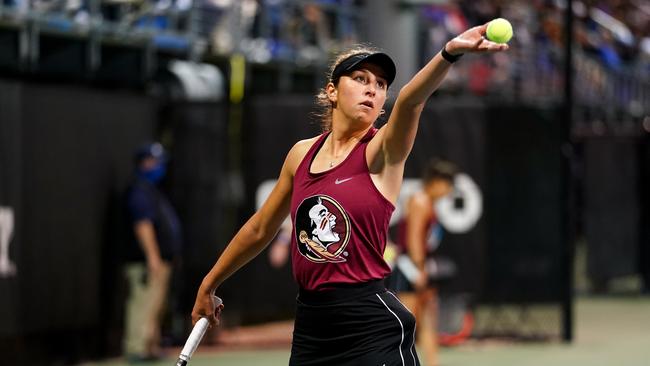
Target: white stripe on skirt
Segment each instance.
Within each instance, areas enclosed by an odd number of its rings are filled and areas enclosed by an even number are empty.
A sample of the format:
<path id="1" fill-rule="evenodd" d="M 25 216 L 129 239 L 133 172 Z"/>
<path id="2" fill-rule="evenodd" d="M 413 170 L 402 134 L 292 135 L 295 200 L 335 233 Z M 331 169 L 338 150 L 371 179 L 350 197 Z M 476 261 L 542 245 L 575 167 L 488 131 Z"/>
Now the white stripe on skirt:
<path id="1" fill-rule="evenodd" d="M 415 342 L 415 337 L 417 330 L 417 323 L 414 327 L 411 347 L 409 348 L 413 359 L 413 366 L 417 365 L 416 359 L 414 354 Z M 390 291 L 386 291 L 391 295 L 406 309 L 410 312 L 410 311 L 399 299 L 395 294 Z"/>
<path id="2" fill-rule="evenodd" d="M 404 328 L 402 323 L 398 316 L 391 310 L 379 295 L 380 294 L 376 294 L 376 295 L 382 303 L 388 310 L 394 316 L 395 316 L 399 323 L 401 328 L 401 339 L 400 343 L 399 348 L 400 357 L 402 362 L 402 365 L 405 366 L 404 358 L 403 356 L 402 349 L 401 349 L 404 339 Z"/>

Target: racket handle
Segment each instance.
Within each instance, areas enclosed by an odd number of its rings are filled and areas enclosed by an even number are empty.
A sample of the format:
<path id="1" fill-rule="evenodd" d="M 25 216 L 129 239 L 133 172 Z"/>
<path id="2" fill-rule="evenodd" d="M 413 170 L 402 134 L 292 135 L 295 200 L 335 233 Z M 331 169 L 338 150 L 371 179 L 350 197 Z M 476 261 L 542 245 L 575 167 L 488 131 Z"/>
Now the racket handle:
<path id="1" fill-rule="evenodd" d="M 205 333 L 209 326 L 209 322 L 207 318 L 200 318 L 197 322 L 193 328 L 182 350 L 176 363 L 176 366 L 186 366 L 200 342 Z"/>
<path id="2" fill-rule="evenodd" d="M 422 272 L 417 268 L 408 255 L 402 254 L 397 258 L 396 265 L 402 272 L 411 284 L 415 284 Z"/>

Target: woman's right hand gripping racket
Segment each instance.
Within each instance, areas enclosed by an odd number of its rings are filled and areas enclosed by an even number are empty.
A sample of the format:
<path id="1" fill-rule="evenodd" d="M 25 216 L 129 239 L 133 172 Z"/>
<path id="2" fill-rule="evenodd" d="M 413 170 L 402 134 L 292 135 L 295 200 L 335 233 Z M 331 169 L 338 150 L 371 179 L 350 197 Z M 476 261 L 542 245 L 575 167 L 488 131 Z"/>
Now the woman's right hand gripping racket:
<path id="1" fill-rule="evenodd" d="M 207 318 L 202 318 L 197 321 L 190 334 L 183 348 L 180 353 L 179 357 L 175 365 L 178 366 L 186 366 L 190 360 L 193 354 L 197 348 L 209 326 L 209 322 Z M 215 296 L 215 302 L 217 310 L 222 304 L 222 300 L 218 297 Z"/>

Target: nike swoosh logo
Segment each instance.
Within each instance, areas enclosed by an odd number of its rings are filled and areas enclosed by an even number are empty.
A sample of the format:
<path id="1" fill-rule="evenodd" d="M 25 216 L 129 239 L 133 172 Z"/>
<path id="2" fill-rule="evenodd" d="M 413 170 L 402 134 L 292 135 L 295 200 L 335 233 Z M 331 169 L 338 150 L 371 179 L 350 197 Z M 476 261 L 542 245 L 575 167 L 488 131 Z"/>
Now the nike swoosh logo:
<path id="1" fill-rule="evenodd" d="M 338 177 L 335 181 L 335 184 L 341 184 L 346 182 L 352 179 L 353 179 L 353 177 L 349 177 L 349 178 L 339 180 Z"/>

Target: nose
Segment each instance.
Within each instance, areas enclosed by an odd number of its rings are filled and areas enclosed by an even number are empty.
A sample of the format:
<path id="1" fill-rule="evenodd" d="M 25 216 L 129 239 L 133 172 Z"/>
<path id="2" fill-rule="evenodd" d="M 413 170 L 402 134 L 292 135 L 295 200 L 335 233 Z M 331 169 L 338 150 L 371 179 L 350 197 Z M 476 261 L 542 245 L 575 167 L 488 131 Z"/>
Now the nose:
<path id="1" fill-rule="evenodd" d="M 371 75 L 369 76 L 368 77 L 368 81 L 366 85 L 366 94 L 373 95 L 373 97 L 376 93 L 377 87 L 377 81 L 376 77 L 373 76 L 375 75 Z"/>
<path id="2" fill-rule="evenodd" d="M 375 95 L 376 92 L 377 94 L 377 81 L 373 79 L 369 82 L 366 89 L 366 93 L 371 95 Z"/>

